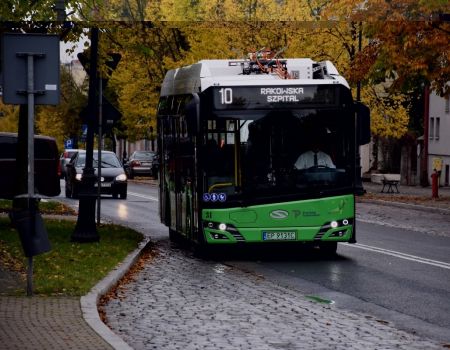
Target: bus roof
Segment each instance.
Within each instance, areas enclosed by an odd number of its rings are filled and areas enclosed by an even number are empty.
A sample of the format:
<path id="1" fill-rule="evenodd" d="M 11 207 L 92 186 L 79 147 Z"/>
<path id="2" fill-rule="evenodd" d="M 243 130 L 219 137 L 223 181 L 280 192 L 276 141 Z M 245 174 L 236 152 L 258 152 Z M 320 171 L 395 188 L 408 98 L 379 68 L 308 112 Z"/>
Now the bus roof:
<path id="1" fill-rule="evenodd" d="M 275 73 L 243 74 L 243 69 L 244 65 L 249 64 L 249 60 L 203 60 L 198 63 L 168 71 L 164 79 L 161 89 L 161 96 L 165 96 L 196 93 L 202 92 L 211 86 L 250 86 L 273 85 L 307 85 L 330 84 L 340 84 L 349 88 L 347 81 L 340 75 L 334 65 L 329 61 L 316 62 L 308 58 L 299 58 L 295 59 L 281 59 L 291 79 L 284 79 Z"/>

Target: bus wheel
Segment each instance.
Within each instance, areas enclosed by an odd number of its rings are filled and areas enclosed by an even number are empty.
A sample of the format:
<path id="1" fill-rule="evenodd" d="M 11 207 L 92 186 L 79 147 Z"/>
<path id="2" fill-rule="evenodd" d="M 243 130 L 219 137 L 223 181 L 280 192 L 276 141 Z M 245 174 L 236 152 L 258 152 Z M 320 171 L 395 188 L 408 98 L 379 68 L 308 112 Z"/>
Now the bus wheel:
<path id="1" fill-rule="evenodd" d="M 337 242 L 322 242 L 320 245 L 320 251 L 323 255 L 328 256 L 333 256 L 336 254 L 337 248 Z"/>

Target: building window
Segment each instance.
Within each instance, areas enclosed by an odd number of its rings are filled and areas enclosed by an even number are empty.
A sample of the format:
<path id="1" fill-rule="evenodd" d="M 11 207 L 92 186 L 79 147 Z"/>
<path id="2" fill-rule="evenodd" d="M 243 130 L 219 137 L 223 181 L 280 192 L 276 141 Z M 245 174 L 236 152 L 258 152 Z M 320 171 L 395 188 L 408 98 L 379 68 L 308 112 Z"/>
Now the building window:
<path id="1" fill-rule="evenodd" d="M 436 118 L 432 117 L 430 119 L 429 133 L 429 137 L 432 141 L 434 138 L 434 119 Z"/>
<path id="2" fill-rule="evenodd" d="M 436 117 L 436 121 L 435 138 L 437 140 L 439 140 L 440 132 L 440 117 Z"/>

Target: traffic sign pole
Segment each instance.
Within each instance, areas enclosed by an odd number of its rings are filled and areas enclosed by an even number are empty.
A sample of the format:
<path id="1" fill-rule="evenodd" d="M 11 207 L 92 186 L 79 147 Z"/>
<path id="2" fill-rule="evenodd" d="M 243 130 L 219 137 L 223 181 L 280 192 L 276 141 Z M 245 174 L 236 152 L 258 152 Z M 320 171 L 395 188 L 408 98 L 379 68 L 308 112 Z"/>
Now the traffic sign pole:
<path id="1" fill-rule="evenodd" d="M 27 54 L 27 65 L 28 109 L 28 200 L 30 212 L 30 216 L 31 224 L 30 224 L 32 235 L 35 235 L 35 206 L 32 202 L 34 200 L 34 92 L 34 54 L 32 52 Z M 31 255 L 28 259 L 27 280 L 27 296 L 33 296 L 33 258 Z"/>
<path id="2" fill-rule="evenodd" d="M 35 104 L 59 104 L 59 37 L 54 35 L 26 34 L 17 34 L 7 33 L 2 36 L 2 46 L 9 49 L 2 51 L 2 64 L 9 69 L 3 71 L 3 103 L 8 104 L 21 104 L 21 111 L 24 105 L 27 105 L 27 116 L 21 114 L 19 118 L 19 158 L 27 161 L 27 170 L 22 168 L 18 177 L 24 181 L 16 183 L 20 191 L 13 199 L 18 201 L 22 198 L 27 198 L 27 209 L 23 204 L 18 208 L 22 210 L 14 210 L 11 214 L 11 218 L 17 228 L 25 255 L 28 259 L 27 280 L 27 296 L 33 296 L 33 256 L 46 252 L 51 249 L 42 219 L 38 211 L 35 192 L 34 169 L 35 154 L 34 149 L 34 134 Z M 27 178 L 26 185 L 27 189 L 25 195 L 25 173 Z M 26 124 L 27 132 L 23 129 Z M 26 149 L 28 155 L 24 154 Z"/>

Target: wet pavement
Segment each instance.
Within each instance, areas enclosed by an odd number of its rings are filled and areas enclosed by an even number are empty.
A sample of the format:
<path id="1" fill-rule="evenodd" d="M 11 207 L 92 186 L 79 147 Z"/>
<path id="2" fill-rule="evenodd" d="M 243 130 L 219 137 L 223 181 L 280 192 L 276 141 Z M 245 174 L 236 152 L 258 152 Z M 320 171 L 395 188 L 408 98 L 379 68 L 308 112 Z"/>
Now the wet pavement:
<path id="1" fill-rule="evenodd" d="M 135 282 L 129 284 L 122 296 L 109 302 L 104 308 L 108 319 L 107 324 L 134 349 L 256 349 L 261 350 L 268 349 L 443 349 L 439 343 L 407 333 L 371 316 L 348 311 L 322 302 L 309 299 L 296 290 L 278 285 L 259 276 L 217 262 L 198 260 L 186 253 L 175 251 L 162 244 L 159 250 L 159 256 L 141 272 Z"/>
<path id="2" fill-rule="evenodd" d="M 246 272 L 225 264 L 197 259 L 187 252 L 176 249 L 167 242 L 159 242 L 158 247 L 159 254 L 152 263 L 145 266 L 135 281 L 126 286 L 118 298 L 110 300 L 104 307 L 107 317 L 107 324 L 134 349 L 442 349 L 442 343 L 402 331 L 384 321 L 367 314 L 347 311 L 336 306 L 311 300 L 300 292 L 267 280 L 256 274 Z M 392 194 L 378 194 L 381 188 L 378 184 L 366 185 L 369 200 L 360 199 L 357 208 L 357 217 L 360 221 L 410 229 L 429 234 L 450 236 L 449 222 L 450 202 L 439 203 L 440 210 L 427 205 L 429 189 L 415 188 L 410 190 L 400 187 L 405 204 L 396 204 Z M 407 200 L 419 197 L 426 200 L 416 204 Z"/>

